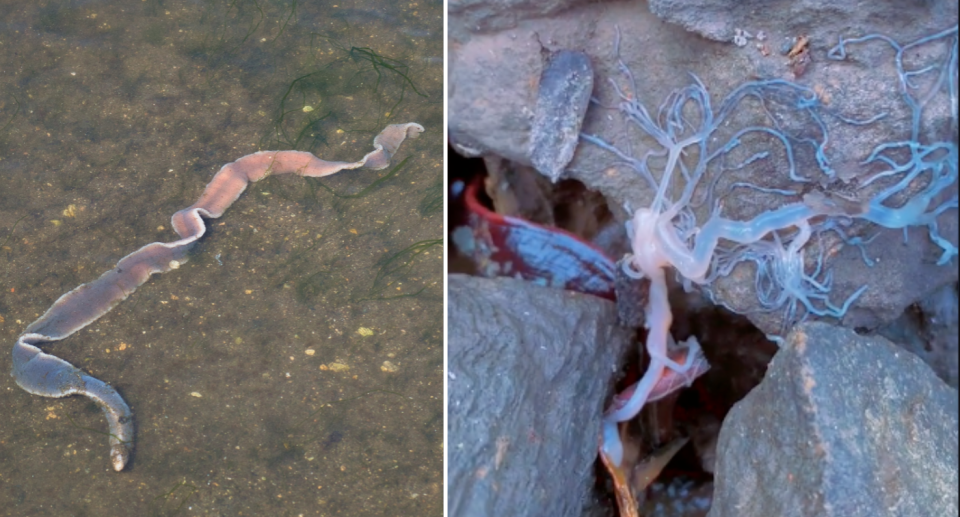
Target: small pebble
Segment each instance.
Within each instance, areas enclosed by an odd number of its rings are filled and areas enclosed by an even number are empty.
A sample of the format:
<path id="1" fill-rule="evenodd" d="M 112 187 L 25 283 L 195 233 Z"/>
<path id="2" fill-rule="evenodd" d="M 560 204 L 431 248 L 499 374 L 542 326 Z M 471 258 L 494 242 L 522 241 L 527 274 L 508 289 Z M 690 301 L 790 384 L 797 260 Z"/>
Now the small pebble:
<path id="1" fill-rule="evenodd" d="M 780 53 L 783 55 L 788 55 L 791 50 L 795 42 L 792 38 L 786 38 L 779 48 Z"/>

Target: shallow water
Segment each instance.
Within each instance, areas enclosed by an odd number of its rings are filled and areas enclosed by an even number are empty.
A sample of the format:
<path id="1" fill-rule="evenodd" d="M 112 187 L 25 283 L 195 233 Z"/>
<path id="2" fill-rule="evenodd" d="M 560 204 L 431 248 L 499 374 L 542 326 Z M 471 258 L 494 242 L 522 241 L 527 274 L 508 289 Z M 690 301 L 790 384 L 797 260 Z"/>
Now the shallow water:
<path id="1" fill-rule="evenodd" d="M 270 178 L 250 188 L 209 230 L 186 265 L 151 280 L 109 314 L 68 339 L 43 348 L 118 388 L 136 415 L 136 443 L 130 467 L 118 474 L 109 467 L 105 420 L 97 407 L 84 398 L 48 399 L 26 394 L 7 374 L 0 377 L 0 515 L 440 515 L 442 511 L 442 245 L 442 216 L 435 199 L 442 166 L 442 3 L 392 4 L 364 1 L 324 11 L 303 2 L 147 2 L 20 2 L 0 31 L 0 263 L 0 332 L 8 345 L 61 295 L 111 268 L 119 258 L 150 242 L 175 240 L 168 218 L 193 202 L 220 166 L 259 149 L 302 149 L 326 159 L 354 161 L 370 150 L 372 138 L 385 124 L 416 121 L 428 130 L 419 139 L 406 142 L 393 162 L 404 164 L 383 182 L 373 183 L 393 171 L 349 171 L 317 181 L 291 177 Z M 0 354 L 0 370 L 10 371 L 9 353 Z"/>

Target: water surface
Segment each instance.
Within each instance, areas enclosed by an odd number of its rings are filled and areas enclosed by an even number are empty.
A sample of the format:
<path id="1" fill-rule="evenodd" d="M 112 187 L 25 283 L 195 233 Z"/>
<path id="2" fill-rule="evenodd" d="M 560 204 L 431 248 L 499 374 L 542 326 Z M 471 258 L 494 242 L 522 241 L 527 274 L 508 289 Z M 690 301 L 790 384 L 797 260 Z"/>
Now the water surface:
<path id="1" fill-rule="evenodd" d="M 110 470 L 104 417 L 86 398 L 46 399 L 26 394 L 7 374 L 0 377 L 0 515 L 442 515 L 442 245 L 442 212 L 437 205 L 442 158 L 442 2 L 389 3 L 365 1 L 328 4 L 282 1 L 148 1 L 140 2 L 16 2 L 0 28 L 0 315 L 0 331 L 9 350 L 18 335 L 62 294 L 110 269 L 119 258 L 150 242 L 175 240 L 168 218 L 193 202 L 221 165 L 258 150 L 297 148 L 328 159 L 354 161 L 370 150 L 372 138 L 385 124 L 416 121 L 428 130 L 419 139 L 406 142 L 394 162 L 400 169 L 345 172 L 321 181 L 279 176 L 254 185 L 211 227 L 187 265 L 153 279 L 105 317 L 48 350 L 118 388 L 136 414 L 136 443 L 131 465 L 121 474 Z M 10 371 L 9 353 L 2 353 L 0 371 Z"/>

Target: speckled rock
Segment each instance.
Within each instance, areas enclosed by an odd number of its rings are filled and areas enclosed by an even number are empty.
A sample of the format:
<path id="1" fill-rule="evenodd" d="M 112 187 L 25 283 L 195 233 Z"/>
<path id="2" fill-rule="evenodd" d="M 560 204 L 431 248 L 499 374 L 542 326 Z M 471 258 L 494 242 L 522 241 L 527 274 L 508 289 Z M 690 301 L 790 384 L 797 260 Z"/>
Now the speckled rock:
<path id="1" fill-rule="evenodd" d="M 816 40 L 824 41 L 834 38 L 838 22 L 850 23 L 850 28 L 871 18 L 893 19 L 903 14 L 910 6 L 901 2 L 873 2 L 868 10 L 856 3 L 828 2 L 816 0 L 649 0 L 649 10 L 660 18 L 706 38 L 722 42 L 732 42 L 737 29 L 743 30 L 753 39 L 759 31 L 770 32 L 771 27 L 797 34 L 806 34 Z M 919 1 L 913 3 L 915 7 L 923 7 L 944 17 L 952 15 L 949 2 Z"/>
<path id="2" fill-rule="evenodd" d="M 554 182 L 558 180 L 571 160 L 578 143 L 583 120 L 593 89 L 593 72 L 589 57 L 581 52 L 562 50 L 549 56 L 540 80 L 538 96 L 531 134 L 531 159 L 535 168 Z"/>
<path id="3" fill-rule="evenodd" d="M 849 330 L 823 323 L 805 323 L 788 336 L 787 345 L 776 354 L 762 383 L 731 410 L 724 422 L 719 436 L 714 503 L 708 517 L 873 517 L 877 516 L 920 517 L 956 515 L 958 510 L 958 393 L 939 379 L 923 361 L 880 337 L 862 337 Z"/>
<path id="4" fill-rule="evenodd" d="M 548 16 L 561 12 L 575 5 L 587 3 L 591 0 L 447 0 L 447 10 L 450 15 L 449 30 L 450 37 L 457 39 L 464 38 L 473 32 L 493 32 L 515 27 L 519 21 L 530 18 L 536 18 Z"/>

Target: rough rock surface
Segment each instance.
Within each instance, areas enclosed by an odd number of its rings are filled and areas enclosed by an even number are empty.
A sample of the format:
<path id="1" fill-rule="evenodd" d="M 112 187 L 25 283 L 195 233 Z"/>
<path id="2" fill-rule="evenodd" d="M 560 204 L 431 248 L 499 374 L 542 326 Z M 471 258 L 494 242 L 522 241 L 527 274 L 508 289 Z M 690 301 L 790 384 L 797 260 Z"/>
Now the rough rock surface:
<path id="1" fill-rule="evenodd" d="M 590 296 L 537 286 L 505 278 L 491 280 L 451 274 L 449 281 L 448 365 L 449 399 L 449 508 L 452 515 L 466 517 L 551 515 L 559 517 L 580 515 L 592 487 L 601 413 L 620 354 L 629 341 L 629 332 L 617 326 L 617 310 L 613 303 Z"/>
<path id="2" fill-rule="evenodd" d="M 715 103 L 745 80 L 783 78 L 815 88 L 834 113 L 861 120 L 883 111 L 892 115 L 872 126 L 850 126 L 830 118 L 829 158 L 846 181 L 862 180 L 876 170 L 857 166 L 879 142 L 904 140 L 907 114 L 900 100 L 891 50 L 881 44 L 866 44 L 855 49 L 855 55 L 842 62 L 828 60 L 826 53 L 840 38 L 880 32 L 904 43 L 946 28 L 957 17 L 957 3 L 945 1 L 917 2 L 883 1 L 855 7 L 827 7 L 815 2 L 708 2 L 701 0 L 684 2 L 634 2 L 576 5 L 550 11 L 551 17 L 518 19 L 501 32 L 453 34 L 451 41 L 448 97 L 450 142 L 466 156 L 498 156 L 530 166 L 530 137 L 543 63 L 542 50 L 574 49 L 589 54 L 594 68 L 594 103 L 587 110 L 582 132 L 596 135 L 638 157 L 658 147 L 615 109 L 619 101 L 610 80 L 626 85 L 614 46 L 618 29 L 621 35 L 619 55 L 635 74 L 638 98 L 652 111 L 673 91 L 692 83 L 689 73 L 695 73 L 709 89 Z M 828 260 L 834 276 L 831 298 L 837 305 L 865 284 L 868 288 L 841 322 L 847 327 L 873 329 L 898 317 L 907 306 L 958 278 L 956 267 L 934 265 L 939 252 L 924 230 L 911 229 L 906 244 L 900 231 L 882 229 L 866 251 L 878 264 L 867 268 L 856 247 L 846 246 Z M 564 175 L 606 195 L 616 205 L 649 206 L 654 194 L 641 177 L 608 152 L 582 141 Z M 770 335 L 781 332 L 782 313 L 758 313 L 752 268 L 744 264 L 711 287 L 719 302 L 749 315 L 755 324 Z M 956 139 L 956 127 L 950 100 L 942 93 L 924 110 L 923 138 Z M 723 207 L 726 215 L 740 220 L 769 208 L 770 198 L 745 189 Z M 801 35 L 808 35 L 810 62 L 799 78 L 780 51 L 783 44 Z M 774 188 L 792 188 L 779 161 L 770 161 L 776 166 L 745 179 Z M 941 235 L 956 242 L 957 210 L 947 210 L 939 219 Z M 727 41 L 738 27 L 754 36 L 745 47 L 709 40 L 701 36 Z M 748 123 L 760 114 L 756 105 L 744 105 L 735 122 Z M 861 224 L 851 231 L 869 239 L 878 229 Z M 798 166 L 806 172 L 817 170 L 808 152 Z M 697 17 L 696 12 L 708 4 L 722 15 Z M 451 27 L 462 15 L 451 9 Z M 766 35 L 763 43 L 754 38 L 762 30 Z M 664 23 L 650 9 L 674 23 Z M 499 4 L 485 3 L 494 12 Z"/>
<path id="3" fill-rule="evenodd" d="M 781 29 L 799 34 L 803 33 L 820 40 L 835 38 L 831 31 L 848 20 L 863 24 L 868 18 L 895 19 L 916 8 L 929 9 L 934 15 L 947 16 L 951 14 L 948 2 L 873 2 L 867 9 L 863 4 L 836 2 L 827 3 L 820 0 L 746 0 L 648 0 L 650 11 L 665 21 L 678 25 L 705 38 L 722 42 L 732 42 L 737 28 L 754 35 L 760 30 L 775 23 Z"/>
<path id="4" fill-rule="evenodd" d="M 849 330 L 822 323 L 806 323 L 798 326 L 772 361 L 764 381 L 732 409 L 724 421 L 719 439 L 715 494 L 709 517 L 796 516 L 848 517 L 957 515 L 958 508 L 958 392 L 941 381 L 924 362 L 880 337 L 862 337 Z"/>
<path id="5" fill-rule="evenodd" d="M 461 38 L 466 37 L 473 32 L 485 32 L 502 30 L 515 27 L 520 20 L 547 16 L 558 13 L 575 5 L 587 3 L 591 0 L 500 0 L 493 2 L 486 0 L 449 0 L 447 9 L 450 16 L 449 33 L 452 38 Z"/>
<path id="6" fill-rule="evenodd" d="M 531 134 L 532 143 L 530 152 L 532 163 L 539 172 L 556 182 L 564 171 L 572 158 L 578 143 L 583 118 L 588 107 L 593 88 L 593 71 L 588 56 L 581 52 L 562 50 L 549 57 L 548 62 L 540 79 L 538 97 Z"/>

